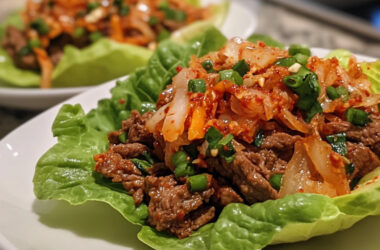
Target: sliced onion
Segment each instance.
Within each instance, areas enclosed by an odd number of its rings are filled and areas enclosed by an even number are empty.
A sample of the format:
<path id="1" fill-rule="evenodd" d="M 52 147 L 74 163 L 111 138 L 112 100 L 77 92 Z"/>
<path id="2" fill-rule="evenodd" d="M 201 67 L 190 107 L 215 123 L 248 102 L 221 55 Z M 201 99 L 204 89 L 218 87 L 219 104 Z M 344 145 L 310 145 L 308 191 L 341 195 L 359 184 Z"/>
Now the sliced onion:
<path id="1" fill-rule="evenodd" d="M 170 103 L 167 103 L 158 110 L 146 123 L 146 128 L 147 128 L 149 132 L 153 133 L 157 127 L 157 124 L 162 121 L 165 117 L 165 111 L 168 106 L 169 108 Z"/>
<path id="2" fill-rule="evenodd" d="M 281 111 L 280 115 L 278 117 L 286 126 L 293 130 L 294 130 L 307 134 L 309 134 L 311 130 L 310 126 L 308 125 L 302 120 L 295 116 L 287 109 L 283 108 Z"/>
<path id="3" fill-rule="evenodd" d="M 173 79 L 173 86 L 174 96 L 172 101 L 169 106 L 169 109 L 167 113 L 163 124 L 162 131 L 165 141 L 172 142 L 176 140 L 182 134 L 184 130 L 184 123 L 188 114 L 189 106 L 189 101 L 187 96 L 188 90 L 188 80 L 195 78 L 195 73 L 189 69 L 182 69 Z"/>
<path id="4" fill-rule="evenodd" d="M 354 105 L 354 107 L 368 107 L 379 104 L 380 102 L 380 94 L 371 94 L 371 96 L 367 97 L 363 97 L 363 101 L 359 103 Z"/>

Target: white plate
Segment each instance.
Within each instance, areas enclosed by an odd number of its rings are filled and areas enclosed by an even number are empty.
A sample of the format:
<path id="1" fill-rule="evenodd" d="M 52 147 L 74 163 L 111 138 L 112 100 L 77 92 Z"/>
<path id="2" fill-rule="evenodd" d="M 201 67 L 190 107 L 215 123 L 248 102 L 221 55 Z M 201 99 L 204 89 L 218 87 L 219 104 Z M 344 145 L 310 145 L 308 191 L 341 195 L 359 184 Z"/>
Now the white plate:
<path id="1" fill-rule="evenodd" d="M 71 206 L 62 201 L 42 201 L 36 200 L 33 191 L 32 180 L 36 163 L 40 156 L 48 150 L 56 142 L 51 133 L 51 125 L 58 111 L 62 104 L 59 104 L 26 123 L 0 141 L 0 250 L 27 249 L 50 250 L 79 249 L 104 250 L 149 249 L 145 245 L 138 241 L 136 237 L 139 228 L 129 223 L 117 212 L 105 204 L 98 202 L 90 202 L 80 206 Z M 380 244 L 380 237 L 377 236 L 380 223 L 380 216 L 365 219 L 350 229 L 327 236 L 318 237 L 305 242 L 269 247 L 273 249 L 377 249 Z M 80 103 L 86 112 L 96 107 L 98 99 L 110 97 L 109 91 L 116 83 L 113 81 L 96 87 L 65 102 L 72 104 Z M 323 49 L 313 49 L 313 54 L 325 56 L 328 51 Z M 359 60 L 370 61 L 374 58 L 359 56 Z"/>
<path id="2" fill-rule="evenodd" d="M 93 87 L 60 88 L 54 89 L 33 89 L 29 88 L 25 89 L 11 88 L 0 87 L 0 106 L 4 106 L 32 110 L 45 109 L 63 101 L 70 97 L 85 91 Z M 237 1 L 233 1 L 230 5 L 230 9 L 225 21 L 221 28 L 221 30 L 227 37 L 240 36 L 245 38 L 254 32 L 257 25 L 257 14 L 259 3 L 258 1 L 253 1 L 250 3 L 248 8 Z M 204 4 L 221 2 L 223 0 L 205 0 Z"/>

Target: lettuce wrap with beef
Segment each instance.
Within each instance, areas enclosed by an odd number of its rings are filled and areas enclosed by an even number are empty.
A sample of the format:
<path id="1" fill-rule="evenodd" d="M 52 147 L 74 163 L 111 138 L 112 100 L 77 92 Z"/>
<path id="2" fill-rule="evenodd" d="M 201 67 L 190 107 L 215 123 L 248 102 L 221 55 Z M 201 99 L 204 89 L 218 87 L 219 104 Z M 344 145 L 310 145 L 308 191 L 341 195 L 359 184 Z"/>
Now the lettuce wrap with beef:
<path id="1" fill-rule="evenodd" d="M 138 110 L 143 113 L 154 109 L 158 96 L 175 74 L 178 66 L 187 67 L 192 54 L 198 57 L 219 49 L 226 43 L 226 38 L 217 30 L 212 28 L 185 44 L 177 44 L 169 40 L 160 44 L 150 59 L 147 66 L 133 73 L 124 81 L 119 81 L 111 91 L 113 97 L 99 101 L 98 107 L 85 114 L 80 105 L 63 105 L 57 115 L 52 127 L 53 134 L 59 141 L 41 157 L 37 164 L 34 179 L 34 192 L 39 200 L 53 199 L 64 200 L 73 205 L 79 205 L 89 201 L 98 201 L 106 203 L 115 209 L 127 220 L 143 227 L 137 237 L 143 242 L 156 249 L 263 249 L 266 245 L 305 240 L 315 236 L 329 234 L 348 228 L 366 216 L 380 214 L 380 183 L 378 179 L 380 170 L 376 169 L 361 179 L 356 189 L 349 194 L 332 198 L 324 195 L 301 193 L 286 196 L 280 199 L 256 203 L 250 206 L 238 203 L 231 204 L 225 207 L 215 222 L 207 224 L 187 238 L 179 239 L 164 232 L 159 232 L 145 223 L 148 213 L 147 206 L 143 203 L 136 207 L 132 198 L 119 183 L 114 183 L 94 171 L 94 155 L 106 150 L 108 146 L 107 133 L 120 128 L 121 121 L 129 117 L 131 110 Z M 379 67 L 375 62 L 366 72 L 374 85 L 373 90 L 377 91 L 379 87 L 379 79 L 376 74 Z"/>

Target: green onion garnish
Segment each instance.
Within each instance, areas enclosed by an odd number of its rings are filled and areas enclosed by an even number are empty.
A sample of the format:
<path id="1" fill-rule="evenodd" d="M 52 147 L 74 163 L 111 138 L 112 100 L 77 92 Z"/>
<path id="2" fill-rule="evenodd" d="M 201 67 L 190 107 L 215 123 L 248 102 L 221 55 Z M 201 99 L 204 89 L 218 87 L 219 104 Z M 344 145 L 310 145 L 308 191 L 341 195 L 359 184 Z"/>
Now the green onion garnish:
<path id="1" fill-rule="evenodd" d="M 206 84 L 204 80 L 202 79 L 192 79 L 188 81 L 188 90 L 189 92 L 198 93 L 205 93 L 206 91 Z"/>
<path id="2" fill-rule="evenodd" d="M 237 72 L 243 77 L 249 70 L 249 65 L 244 59 L 242 60 L 241 60 L 237 63 L 234 65 L 232 69 Z"/>
<path id="3" fill-rule="evenodd" d="M 346 119 L 353 124 L 359 126 L 364 126 L 369 122 L 371 121 L 368 116 L 368 115 L 365 111 L 358 109 L 352 108 L 350 108 L 346 110 L 345 115 Z"/>
<path id="4" fill-rule="evenodd" d="M 31 50 L 35 48 L 41 47 L 41 41 L 38 39 L 32 39 L 28 41 L 28 45 Z"/>
<path id="5" fill-rule="evenodd" d="M 339 134 L 335 134 L 326 136 L 326 139 L 330 144 L 333 150 L 343 156 L 347 155 L 348 150 L 347 152 L 346 139 L 346 134 L 344 133 L 337 133 Z"/>
<path id="6" fill-rule="evenodd" d="M 126 5 L 123 4 L 123 5 L 119 7 L 119 15 L 122 16 L 126 16 L 130 11 L 130 7 Z"/>
<path id="7" fill-rule="evenodd" d="M 232 134 L 229 134 L 223 137 L 219 130 L 214 127 L 210 127 L 207 131 L 205 135 L 205 139 L 209 144 L 207 151 L 207 155 L 211 155 L 211 156 L 215 157 L 219 154 L 227 163 L 231 163 L 235 159 L 235 155 L 236 151 L 232 143 L 232 142 L 234 138 Z"/>
<path id="8" fill-rule="evenodd" d="M 50 28 L 49 27 L 46 23 L 42 18 L 37 18 L 37 19 L 32 22 L 31 21 L 30 27 L 38 32 L 39 35 L 45 35 L 49 32 Z"/>
<path id="9" fill-rule="evenodd" d="M 311 56 L 311 52 L 309 48 L 307 46 L 303 45 L 298 45 L 294 44 L 289 47 L 288 51 L 291 56 L 293 56 L 297 54 L 302 54 L 307 56 Z"/>
<path id="10" fill-rule="evenodd" d="M 95 42 L 99 40 L 103 37 L 103 34 L 100 32 L 94 32 L 90 34 L 89 37 L 90 41 L 94 43 Z"/>
<path id="11" fill-rule="evenodd" d="M 186 22 L 187 16 L 186 12 L 179 10 L 172 9 L 169 4 L 170 3 L 164 2 L 159 5 L 159 9 L 164 12 L 166 19 L 170 20 L 174 20 L 180 22 L 184 22 L 185 20 Z"/>
<path id="12" fill-rule="evenodd" d="M 18 57 L 22 57 L 27 55 L 31 53 L 32 53 L 32 51 L 29 46 L 26 46 L 22 48 L 17 52 Z"/>
<path id="13" fill-rule="evenodd" d="M 293 65 L 293 64 L 297 62 L 295 58 L 293 57 L 289 57 L 287 58 L 281 58 L 277 60 L 275 64 L 283 67 L 289 67 Z"/>
<path id="14" fill-rule="evenodd" d="M 308 60 L 309 56 L 304 54 L 298 53 L 293 56 L 294 57 L 296 61 L 302 65 L 306 65 Z"/>
<path id="15" fill-rule="evenodd" d="M 150 17 L 150 18 L 148 22 L 148 23 L 150 26 L 154 26 L 158 24 L 159 23 L 159 19 L 155 16 L 154 16 Z"/>
<path id="16" fill-rule="evenodd" d="M 265 137 L 263 130 L 260 129 L 256 135 L 254 142 L 254 144 L 258 147 L 260 147 Z"/>
<path id="17" fill-rule="evenodd" d="M 90 12 L 99 7 L 100 5 L 100 3 L 96 2 L 90 2 L 87 4 L 87 8 L 89 11 Z"/>
<path id="18" fill-rule="evenodd" d="M 328 96 L 331 100 L 334 100 L 340 98 L 341 96 L 343 101 L 347 101 L 348 100 L 350 95 L 348 91 L 345 87 L 341 86 L 340 86 L 336 88 L 332 86 L 329 86 L 326 90 L 326 92 Z"/>
<path id="19" fill-rule="evenodd" d="M 76 38 L 80 38 L 85 34 L 86 30 L 82 27 L 76 27 L 74 31 L 73 32 L 73 37 Z"/>
<path id="20" fill-rule="evenodd" d="M 349 164 L 345 166 L 346 173 L 350 175 L 354 172 L 355 168 L 355 167 L 354 163 L 349 163 Z"/>
<path id="21" fill-rule="evenodd" d="M 203 63 L 202 61 L 202 66 L 208 73 L 215 72 L 213 68 L 213 62 L 210 60 L 209 59 L 205 60 Z"/>
<path id="22" fill-rule="evenodd" d="M 269 181 L 273 188 L 277 190 L 280 190 L 282 178 L 284 176 L 281 174 L 274 174 L 270 177 Z"/>
<path id="23" fill-rule="evenodd" d="M 195 171 L 193 166 L 189 164 L 183 163 L 184 164 L 177 165 L 175 169 L 174 170 L 174 174 L 176 178 L 181 177 L 187 176 L 191 176 L 195 174 Z"/>
<path id="24" fill-rule="evenodd" d="M 220 78 L 222 80 L 227 80 L 236 84 L 240 86 L 241 85 L 243 84 L 243 80 L 239 73 L 231 69 L 232 70 L 226 70 L 219 72 Z"/>
<path id="25" fill-rule="evenodd" d="M 133 159 L 129 160 L 134 163 L 133 164 L 145 175 L 147 175 L 150 173 L 147 171 L 151 166 L 152 168 L 152 165 L 146 161 L 138 159 Z"/>
<path id="26" fill-rule="evenodd" d="M 196 175 L 189 177 L 188 176 L 187 182 L 188 188 L 189 188 L 191 192 L 199 192 L 203 191 L 207 188 L 208 180 L 206 175 L 204 174 L 198 174 L 200 175 Z"/>

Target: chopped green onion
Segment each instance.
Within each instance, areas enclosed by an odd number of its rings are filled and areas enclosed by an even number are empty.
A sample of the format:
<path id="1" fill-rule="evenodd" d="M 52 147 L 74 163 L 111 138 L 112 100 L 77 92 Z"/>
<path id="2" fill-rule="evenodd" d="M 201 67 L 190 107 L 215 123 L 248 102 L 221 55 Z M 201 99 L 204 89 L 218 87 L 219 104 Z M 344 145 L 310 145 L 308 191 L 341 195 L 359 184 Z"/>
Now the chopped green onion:
<path id="1" fill-rule="evenodd" d="M 184 151 L 190 156 L 190 158 L 194 159 L 198 157 L 199 153 L 199 152 L 196 145 L 194 144 L 191 144 L 183 146 Z"/>
<path id="2" fill-rule="evenodd" d="M 189 177 L 188 176 L 187 182 L 188 188 L 189 188 L 191 192 L 199 192 L 203 191 L 207 188 L 208 180 L 206 175 L 204 174 L 198 174 L 200 175 L 196 175 Z"/>
<path id="3" fill-rule="evenodd" d="M 166 2 L 164 2 L 159 5 L 159 9 L 164 12 L 166 18 L 170 20 L 174 20 L 179 22 L 183 22 L 186 21 L 187 17 L 187 16 L 186 12 L 179 10 L 172 9 L 168 3 Z"/>
<path id="4" fill-rule="evenodd" d="M 284 176 L 281 174 L 274 174 L 270 177 L 269 181 L 273 188 L 277 190 L 280 190 L 282 178 Z"/>
<path id="5" fill-rule="evenodd" d="M 29 46 L 26 46 L 22 48 L 18 51 L 17 55 L 20 57 L 26 56 L 28 54 L 32 53 L 32 51 Z"/>
<path id="6" fill-rule="evenodd" d="M 120 142 L 125 143 L 126 143 L 126 141 L 128 137 L 127 133 L 125 132 L 121 134 L 120 133 L 119 137 L 118 137 Z"/>
<path id="7" fill-rule="evenodd" d="M 337 91 L 335 87 L 331 86 L 329 86 L 326 90 L 327 96 L 332 100 L 334 100 L 340 98 L 340 96 Z"/>
<path id="8" fill-rule="evenodd" d="M 337 133 L 339 134 L 335 134 L 326 136 L 326 139 L 330 144 L 333 150 L 343 156 L 347 155 L 348 150 L 347 152 L 346 139 L 346 134 L 344 133 Z"/>
<path id="9" fill-rule="evenodd" d="M 178 166 L 184 163 L 187 164 L 188 161 L 187 160 L 188 155 L 183 151 L 178 151 L 171 157 L 171 161 L 173 165 Z"/>
<path id="10" fill-rule="evenodd" d="M 130 11 L 130 7 L 126 5 L 123 5 L 119 7 L 119 12 L 120 16 L 126 16 Z"/>
<path id="11" fill-rule="evenodd" d="M 202 66 L 208 73 L 215 72 L 215 70 L 213 68 L 213 62 L 210 60 L 209 59 L 205 60 L 203 63 L 202 61 Z"/>
<path id="12" fill-rule="evenodd" d="M 352 108 L 350 108 L 346 110 L 345 115 L 346 119 L 353 124 L 359 126 L 364 126 L 369 122 L 371 121 L 368 116 L 368 115 L 365 111 L 358 109 Z"/>
<path id="13" fill-rule="evenodd" d="M 103 37 L 103 34 L 100 32 L 94 32 L 90 34 L 89 37 L 90 41 L 94 43 L 95 42 L 99 40 Z"/>
<path id="14" fill-rule="evenodd" d="M 295 58 L 293 57 L 289 57 L 287 58 L 282 58 L 277 60 L 275 64 L 283 67 L 289 67 L 293 65 L 293 64 L 297 62 Z"/>
<path id="15" fill-rule="evenodd" d="M 87 4 L 87 8 L 89 11 L 90 12 L 99 7 L 100 5 L 100 3 L 96 2 L 90 2 Z"/>
<path id="16" fill-rule="evenodd" d="M 176 178 L 181 177 L 187 176 L 191 176 L 195 174 L 195 170 L 193 166 L 189 164 L 185 163 L 183 163 L 181 164 L 176 166 L 176 168 L 174 170 L 174 174 Z"/>
<path id="17" fill-rule="evenodd" d="M 49 27 L 44 20 L 45 19 L 39 18 L 30 23 L 30 27 L 38 32 L 39 35 L 45 35 L 49 32 L 50 28 Z"/>
<path id="18" fill-rule="evenodd" d="M 304 54 L 298 53 L 293 56 L 297 62 L 303 65 L 306 65 L 308 60 L 309 56 L 308 56 Z"/>
<path id="19" fill-rule="evenodd" d="M 38 39 L 32 39 L 28 41 L 28 46 L 31 50 L 35 48 L 41 47 L 41 41 Z"/>
<path id="20" fill-rule="evenodd" d="M 233 70 L 226 70 L 219 72 L 220 78 L 222 80 L 229 80 L 227 81 L 233 82 L 239 86 L 243 84 L 243 80 L 239 73 Z"/>
<path id="21" fill-rule="evenodd" d="M 164 40 L 169 38 L 170 36 L 170 32 L 166 29 L 162 29 L 158 35 L 157 40 L 159 42 L 163 41 Z"/>
<path id="22" fill-rule="evenodd" d="M 149 153 L 150 152 L 144 151 L 146 152 L 142 152 L 144 153 L 142 154 L 147 161 L 148 162 L 152 165 L 154 164 L 154 160 L 153 159 Z"/>
<path id="23" fill-rule="evenodd" d="M 350 190 L 353 190 L 359 182 L 360 180 L 360 178 L 355 178 L 353 179 L 352 179 L 349 185 L 350 185 Z"/>
<path id="24" fill-rule="evenodd" d="M 207 131 L 205 135 L 205 139 L 208 143 L 209 144 L 209 148 L 215 148 L 217 144 L 223 137 L 219 130 L 214 127 L 210 127 Z"/>
<path id="25" fill-rule="evenodd" d="M 317 100 L 312 106 L 306 113 L 305 121 L 309 123 L 316 114 L 324 112 L 323 111 L 323 110 L 319 102 Z"/>
<path id="26" fill-rule="evenodd" d="M 311 52 L 309 48 L 307 46 L 303 45 L 298 45 L 294 44 L 289 47 L 288 51 L 291 56 L 293 56 L 297 54 L 302 54 L 307 56 L 311 56 Z"/>
<path id="27" fill-rule="evenodd" d="M 159 23 L 159 19 L 155 16 L 154 16 L 150 17 L 150 18 L 148 22 L 148 23 L 150 26 L 154 26 L 158 24 Z"/>
<path id="28" fill-rule="evenodd" d="M 354 163 L 351 163 L 345 166 L 346 173 L 350 175 L 354 172 L 355 168 L 355 167 Z"/>
<path id="29" fill-rule="evenodd" d="M 229 134 L 225 136 L 217 143 L 223 146 L 227 145 L 228 143 L 232 142 L 232 141 L 234 138 L 232 134 Z"/>
<path id="30" fill-rule="evenodd" d="M 237 72 L 243 77 L 249 70 L 249 65 L 244 59 L 242 60 L 241 60 L 237 63 L 234 65 L 232 69 Z"/>
<path id="31" fill-rule="evenodd" d="M 341 86 L 340 86 L 336 88 L 332 86 L 329 86 L 326 90 L 326 92 L 328 96 L 331 100 L 334 100 L 340 98 L 341 96 L 343 101 L 347 101 L 349 99 L 349 95 L 350 95 L 348 91 L 345 87 Z"/>
<path id="32" fill-rule="evenodd" d="M 79 38 L 83 37 L 84 33 L 85 35 L 86 30 L 82 27 L 76 27 L 74 31 L 73 32 L 73 37 L 75 38 Z"/>
<path id="33" fill-rule="evenodd" d="M 202 79 L 192 79 L 188 81 L 188 90 L 189 92 L 198 93 L 205 93 L 206 91 L 206 84 L 204 80 Z"/>
<path id="34" fill-rule="evenodd" d="M 148 175 L 149 174 L 148 169 L 152 167 L 152 165 L 146 161 L 138 159 L 132 159 L 129 161 L 133 162 L 133 163 L 144 175 Z"/>
<path id="35" fill-rule="evenodd" d="M 263 130 L 260 129 L 256 135 L 254 142 L 254 144 L 258 147 L 260 147 L 265 137 Z"/>

